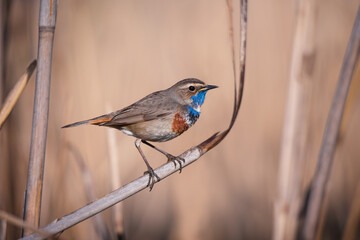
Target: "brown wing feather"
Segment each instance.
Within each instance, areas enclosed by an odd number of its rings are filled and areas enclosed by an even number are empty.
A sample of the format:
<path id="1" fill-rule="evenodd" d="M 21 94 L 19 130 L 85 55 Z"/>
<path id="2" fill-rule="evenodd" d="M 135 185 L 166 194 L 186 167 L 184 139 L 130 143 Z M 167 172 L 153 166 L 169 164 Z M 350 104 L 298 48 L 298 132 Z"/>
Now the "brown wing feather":
<path id="1" fill-rule="evenodd" d="M 147 96 L 135 103 L 127 107 L 117 111 L 107 114 L 90 119 L 70 124 L 62 127 L 65 128 L 72 127 L 80 125 L 89 124 L 112 127 L 120 129 L 125 126 L 141 122 L 148 121 L 159 118 L 164 117 L 175 112 L 178 105 L 173 99 L 169 98 L 167 90 L 155 92 Z"/>
<path id="2" fill-rule="evenodd" d="M 162 117 L 166 116 L 174 112 L 174 108 L 176 108 L 176 104 L 174 100 L 169 100 L 166 96 L 164 91 L 158 91 L 160 92 L 155 92 L 147 96 L 135 103 L 125 108 L 115 112 L 109 114 L 113 118 L 109 121 L 105 122 L 100 125 L 119 128 L 120 127 L 129 125 L 134 124 L 139 122 L 148 121 Z"/>

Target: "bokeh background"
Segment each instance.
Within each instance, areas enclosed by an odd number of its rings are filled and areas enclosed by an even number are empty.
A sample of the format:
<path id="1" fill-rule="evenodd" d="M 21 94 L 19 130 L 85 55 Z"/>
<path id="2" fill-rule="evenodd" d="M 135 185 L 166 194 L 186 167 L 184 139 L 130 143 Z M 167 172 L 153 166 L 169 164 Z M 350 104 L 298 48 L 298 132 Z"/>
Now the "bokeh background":
<path id="1" fill-rule="evenodd" d="M 134 145 L 135 139 L 117 131 L 91 126 L 61 129 L 63 125 L 97 116 L 126 106 L 154 91 L 167 88 L 183 78 L 194 77 L 221 87 L 208 93 L 200 119 L 191 129 L 172 141 L 155 145 L 169 152 L 177 155 L 228 126 L 232 114 L 233 94 L 233 78 L 226 2 L 222 0 L 177 1 L 173 0 L 131 1 L 61 0 L 59 4 L 54 44 L 49 119 L 41 219 L 41 227 L 89 202 L 79 159 L 83 161 L 91 176 L 92 190 L 97 199 L 113 190 L 111 173 L 109 131 L 113 131 L 118 160 L 121 184 L 127 183 L 143 174 L 145 166 Z M 190 166 L 155 185 L 152 192 L 144 191 L 122 202 L 125 237 L 134 239 L 270 239 L 273 231 L 273 209 L 276 195 L 279 157 L 296 15 L 296 0 L 249 1 L 247 59 L 245 88 L 242 106 L 233 130 L 223 142 Z M 329 109 L 360 0 L 316 0 L 314 80 L 311 84 L 310 125 L 305 163 L 306 171 L 303 182 L 304 189 L 313 174 Z M 352 84 L 327 193 L 322 239 L 341 239 L 345 229 L 350 209 L 360 188 L 360 102 L 359 71 Z M 1 132 L 0 198 L 1 208 L 17 216 L 22 217 L 23 199 L 26 183 L 30 143 L 35 80 L 33 76 Z M 4 9 L 7 27 L 4 52 L 4 80 L 1 85 L 2 96 L 6 95 L 30 62 L 37 56 L 38 18 L 39 1 L 8 1 L 8 8 Z M 92 218 L 64 232 L 61 236 L 65 239 L 100 239 Z M 153 167 L 159 166 L 167 160 L 162 155 L 144 146 L 143 148 Z M 100 214 L 110 233 L 116 228 L 113 219 L 114 207 Z M 8 239 L 20 237 L 19 228 L 8 225 L 7 233 Z M 237 30 L 239 25 L 239 3 L 234 2 L 234 23 Z"/>

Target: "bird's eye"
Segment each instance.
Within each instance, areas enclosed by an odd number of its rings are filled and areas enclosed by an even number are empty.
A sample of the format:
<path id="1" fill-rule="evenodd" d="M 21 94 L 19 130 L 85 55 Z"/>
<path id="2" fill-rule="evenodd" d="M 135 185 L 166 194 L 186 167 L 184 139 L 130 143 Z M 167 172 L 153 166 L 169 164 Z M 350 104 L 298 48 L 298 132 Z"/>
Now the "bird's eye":
<path id="1" fill-rule="evenodd" d="M 192 91 L 196 90 L 195 89 L 195 87 L 193 86 L 189 86 L 189 90 Z"/>

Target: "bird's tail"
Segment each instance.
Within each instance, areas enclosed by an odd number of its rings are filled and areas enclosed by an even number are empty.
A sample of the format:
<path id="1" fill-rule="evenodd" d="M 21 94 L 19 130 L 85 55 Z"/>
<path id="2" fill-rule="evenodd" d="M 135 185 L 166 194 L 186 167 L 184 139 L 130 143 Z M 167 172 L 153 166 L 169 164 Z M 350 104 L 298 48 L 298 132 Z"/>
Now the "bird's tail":
<path id="1" fill-rule="evenodd" d="M 77 122 L 63 126 L 62 128 L 66 128 L 73 127 L 81 125 L 89 124 L 96 125 L 103 125 L 108 122 L 111 121 L 112 117 L 110 117 L 107 115 L 103 115 L 98 117 L 86 120 Z"/>

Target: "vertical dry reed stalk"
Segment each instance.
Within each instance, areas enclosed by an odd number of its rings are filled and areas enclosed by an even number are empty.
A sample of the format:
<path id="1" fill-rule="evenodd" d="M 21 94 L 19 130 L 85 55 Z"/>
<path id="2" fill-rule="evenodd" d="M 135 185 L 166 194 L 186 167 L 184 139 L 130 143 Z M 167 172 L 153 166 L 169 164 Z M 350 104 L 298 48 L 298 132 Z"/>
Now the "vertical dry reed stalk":
<path id="1" fill-rule="evenodd" d="M 9 201 L 8 194 L 2 194 L 8 192 L 9 187 L 7 179 L 8 179 L 7 165 L 8 157 L 6 156 L 7 144 L 4 140 L 7 129 L 3 129 L 6 131 L 0 131 L 0 191 L 0 205 L 0 209 L 6 209 Z M 0 107 L 3 103 L 4 91 L 4 68 L 5 64 L 4 57 L 4 41 L 5 19 L 7 15 L 5 11 L 6 7 L 6 0 L 0 0 Z M 0 240 L 6 240 L 6 231 L 7 225 L 5 220 L 0 219 Z"/>
<path id="2" fill-rule="evenodd" d="M 352 78 L 354 70 L 359 59 L 360 51 L 360 6 L 359 6 L 356 19 L 343 63 L 335 93 L 328 117 L 318 160 L 315 174 L 311 186 L 309 194 L 308 203 L 306 207 L 305 221 L 301 233 L 301 238 L 306 239 L 315 239 L 318 226 L 319 218 L 324 199 L 325 192 L 331 170 L 335 150 L 340 127 L 345 104 L 347 97 L 348 91 Z"/>
<path id="3" fill-rule="evenodd" d="M 34 107 L 32 129 L 30 152 L 28 174 L 24 205 L 24 220 L 33 225 L 38 226 L 40 219 L 40 214 L 42 190 L 44 170 L 45 154 L 48 119 L 49 103 L 50 85 L 51 73 L 52 51 L 55 28 L 57 9 L 57 0 L 40 0 L 39 28 L 38 59 L 38 65 L 36 79 Z"/>
<path id="4" fill-rule="evenodd" d="M 310 93 L 315 59 L 314 38 L 314 13 L 315 9 L 314 2 L 310 0 L 302 0 L 298 2 L 295 35 L 293 44 L 287 101 L 284 123 L 279 168 L 277 194 L 277 198 L 275 203 L 273 240 L 294 239 L 296 231 L 298 214 L 300 207 L 302 195 L 301 190 L 301 181 L 303 176 L 304 160 L 306 149 L 306 141 L 309 122 L 308 114 L 310 107 L 309 95 Z"/>

